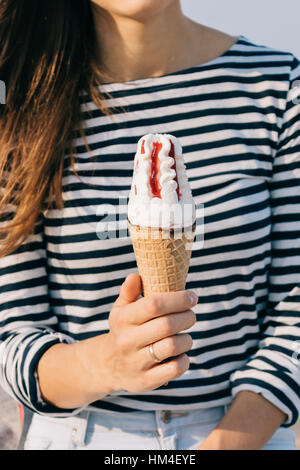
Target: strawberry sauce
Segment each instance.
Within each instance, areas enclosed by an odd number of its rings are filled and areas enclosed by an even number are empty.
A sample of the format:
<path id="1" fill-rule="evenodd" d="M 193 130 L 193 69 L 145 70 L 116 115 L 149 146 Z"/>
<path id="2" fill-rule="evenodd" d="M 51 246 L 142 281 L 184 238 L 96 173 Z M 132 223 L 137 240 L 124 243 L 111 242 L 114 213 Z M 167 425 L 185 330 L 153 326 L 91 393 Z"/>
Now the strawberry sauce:
<path id="1" fill-rule="evenodd" d="M 151 162 L 150 177 L 149 182 L 152 192 L 153 197 L 161 198 L 161 187 L 159 183 L 159 178 L 158 180 L 160 165 L 159 154 L 162 148 L 162 143 L 154 142 L 152 145 Z M 170 168 L 174 169 L 176 174 L 174 179 L 177 183 L 177 187 L 176 192 L 177 192 L 178 200 L 180 200 L 181 196 L 179 189 L 178 179 L 177 176 L 176 159 L 174 145 L 170 139 L 171 148 L 170 149 L 169 156 L 174 159 L 174 165 Z M 142 154 L 145 153 L 144 144 L 144 140 L 142 143 L 141 152 Z"/>
<path id="2" fill-rule="evenodd" d="M 151 163 L 150 175 L 150 179 L 149 181 L 152 192 L 153 197 L 156 197 L 161 198 L 161 187 L 159 183 L 158 177 L 160 164 L 159 157 L 159 152 L 161 151 L 162 147 L 162 143 L 156 142 L 154 142 L 152 146 Z"/>

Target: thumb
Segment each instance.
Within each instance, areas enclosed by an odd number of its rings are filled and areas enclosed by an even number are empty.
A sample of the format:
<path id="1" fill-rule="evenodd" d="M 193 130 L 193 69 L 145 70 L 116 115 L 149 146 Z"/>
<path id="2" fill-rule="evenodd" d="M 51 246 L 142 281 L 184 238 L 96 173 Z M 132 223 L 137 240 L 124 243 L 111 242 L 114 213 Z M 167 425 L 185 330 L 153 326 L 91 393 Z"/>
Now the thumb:
<path id="1" fill-rule="evenodd" d="M 141 294 L 142 287 L 141 284 L 141 277 L 137 274 L 130 274 L 125 280 L 121 287 L 119 296 L 116 301 L 114 305 L 116 307 L 121 307 L 135 301 Z"/>

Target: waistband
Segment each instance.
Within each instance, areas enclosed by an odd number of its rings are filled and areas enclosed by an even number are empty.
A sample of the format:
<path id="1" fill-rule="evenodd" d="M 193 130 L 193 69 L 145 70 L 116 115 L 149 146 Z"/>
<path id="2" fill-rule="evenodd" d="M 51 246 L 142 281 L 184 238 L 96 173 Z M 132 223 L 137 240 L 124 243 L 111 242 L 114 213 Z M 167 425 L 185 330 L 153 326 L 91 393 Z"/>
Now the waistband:
<path id="1" fill-rule="evenodd" d="M 52 430 L 56 429 L 59 434 L 62 430 L 65 435 L 71 435 L 72 442 L 77 446 L 85 446 L 87 430 L 97 430 L 101 432 L 107 432 L 111 430 L 118 432 L 133 433 L 137 432 L 156 433 L 161 436 L 166 435 L 174 429 L 182 426 L 187 427 L 197 423 L 200 426 L 213 425 L 217 425 L 229 408 L 230 404 L 211 408 L 189 410 L 185 409 L 168 410 L 119 412 L 95 409 L 88 407 L 77 414 L 66 418 L 56 418 L 34 414 L 32 417 L 32 422 L 28 428 L 32 426 L 36 429 L 46 429 L 50 425 Z M 23 432 L 22 440 L 22 444 L 26 437 Z"/>
<path id="2" fill-rule="evenodd" d="M 77 415 L 71 418 L 67 418 L 72 426 L 72 430 L 73 440 L 75 444 L 80 446 L 84 444 L 87 426 L 91 429 L 97 429 L 104 432 L 108 430 L 112 430 L 122 432 L 144 432 L 157 433 L 163 435 L 173 429 L 182 426 L 189 426 L 195 424 L 203 425 L 216 422 L 216 424 L 222 419 L 227 409 L 226 405 L 207 409 L 185 410 L 134 411 L 126 413 L 106 411 L 101 412 L 90 409 L 84 410 Z"/>
<path id="3" fill-rule="evenodd" d="M 87 419 L 87 416 L 94 421 L 101 424 L 101 422 L 105 423 L 105 427 L 110 426 L 116 429 L 132 431 L 140 430 L 141 431 L 156 430 L 158 425 L 164 426 L 165 425 L 171 426 L 171 423 L 176 423 L 176 427 L 180 421 L 181 425 L 200 423 L 198 424 L 220 420 L 227 410 L 227 405 L 210 408 L 191 410 L 183 409 L 169 410 L 166 408 L 165 410 L 147 411 L 118 412 L 105 410 L 106 411 L 101 411 L 91 408 L 88 410 L 83 410 L 80 415 L 83 419 Z"/>

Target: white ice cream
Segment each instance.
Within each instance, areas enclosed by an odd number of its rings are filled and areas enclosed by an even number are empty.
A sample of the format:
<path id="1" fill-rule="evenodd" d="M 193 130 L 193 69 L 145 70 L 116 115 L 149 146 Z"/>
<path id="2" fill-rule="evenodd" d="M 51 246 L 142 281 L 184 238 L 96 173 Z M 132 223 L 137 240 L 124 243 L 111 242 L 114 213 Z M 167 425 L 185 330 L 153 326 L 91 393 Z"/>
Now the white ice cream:
<path id="1" fill-rule="evenodd" d="M 189 227 L 193 225 L 195 221 L 195 207 L 186 173 L 181 146 L 177 138 L 171 135 L 165 134 L 148 134 L 140 139 L 138 143 L 137 152 L 135 156 L 133 179 L 129 198 L 128 213 L 128 218 L 131 224 L 146 227 L 172 228 Z M 174 147 L 175 161 L 170 154 L 172 151 L 172 144 L 173 142 Z M 157 159 L 155 159 L 155 148 L 159 149 Z"/>

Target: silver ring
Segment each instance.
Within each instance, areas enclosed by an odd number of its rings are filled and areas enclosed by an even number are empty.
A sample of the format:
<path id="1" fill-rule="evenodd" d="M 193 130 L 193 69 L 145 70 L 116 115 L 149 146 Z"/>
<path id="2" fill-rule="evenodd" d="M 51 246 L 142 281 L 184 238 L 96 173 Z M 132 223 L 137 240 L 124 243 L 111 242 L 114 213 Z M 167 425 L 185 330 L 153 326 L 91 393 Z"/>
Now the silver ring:
<path id="1" fill-rule="evenodd" d="M 161 361 L 156 355 L 154 352 L 153 348 L 153 344 L 150 344 L 149 347 L 149 352 L 151 356 L 151 357 L 156 363 L 160 363 Z"/>

